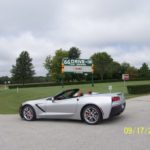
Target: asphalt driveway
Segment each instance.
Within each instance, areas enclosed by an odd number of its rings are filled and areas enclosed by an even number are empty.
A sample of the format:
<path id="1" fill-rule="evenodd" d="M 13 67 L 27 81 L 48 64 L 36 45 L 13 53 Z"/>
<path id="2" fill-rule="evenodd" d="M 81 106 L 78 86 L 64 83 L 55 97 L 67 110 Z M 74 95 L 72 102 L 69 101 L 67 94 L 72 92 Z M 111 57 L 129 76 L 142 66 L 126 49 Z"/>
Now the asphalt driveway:
<path id="1" fill-rule="evenodd" d="M 150 96 L 146 96 L 142 97 L 136 98 L 127 101 L 127 106 L 125 112 L 121 115 L 112 119 L 105 121 L 101 124 L 92 126 L 84 123 L 80 121 L 56 120 L 42 120 L 30 122 L 25 121 L 21 120 L 18 115 L 0 115 L 0 149 L 3 150 L 101 150 L 149 150 L 150 148 L 150 102 Z"/>

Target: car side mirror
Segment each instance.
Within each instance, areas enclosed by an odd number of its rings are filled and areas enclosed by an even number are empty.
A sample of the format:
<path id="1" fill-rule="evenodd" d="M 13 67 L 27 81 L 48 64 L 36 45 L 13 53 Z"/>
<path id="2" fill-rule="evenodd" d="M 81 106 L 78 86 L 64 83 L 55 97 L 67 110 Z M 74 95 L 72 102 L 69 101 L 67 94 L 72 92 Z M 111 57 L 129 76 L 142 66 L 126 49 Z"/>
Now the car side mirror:
<path id="1" fill-rule="evenodd" d="M 55 101 L 54 97 L 50 97 L 46 100 L 49 100 L 53 102 Z"/>
<path id="2" fill-rule="evenodd" d="M 56 101 L 55 100 L 54 97 L 51 98 L 52 102 Z"/>

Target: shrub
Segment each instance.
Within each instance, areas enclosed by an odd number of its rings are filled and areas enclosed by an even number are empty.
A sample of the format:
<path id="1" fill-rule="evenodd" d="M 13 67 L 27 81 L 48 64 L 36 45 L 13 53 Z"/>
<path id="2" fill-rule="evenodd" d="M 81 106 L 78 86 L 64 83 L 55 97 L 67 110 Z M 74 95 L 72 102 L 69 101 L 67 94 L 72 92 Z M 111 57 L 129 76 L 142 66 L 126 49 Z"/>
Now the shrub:
<path id="1" fill-rule="evenodd" d="M 19 88 L 24 88 L 37 87 L 41 87 L 56 86 L 60 86 L 63 84 L 58 82 L 57 82 L 54 82 L 50 83 L 36 83 L 26 84 L 22 85 L 24 84 L 19 84 L 9 85 L 8 87 L 9 89 L 13 89 L 18 87 Z M 64 82 L 64 85 L 73 85 L 86 84 L 90 84 L 90 82 L 86 82 L 85 81 L 81 82 Z"/>
<path id="2" fill-rule="evenodd" d="M 127 87 L 129 95 L 130 94 L 143 94 L 150 93 L 150 85 L 130 85 L 128 86 Z"/>
<path id="3" fill-rule="evenodd" d="M 24 88 L 37 87 L 41 87 L 54 86 L 59 84 L 57 83 L 32 83 L 30 84 L 23 84 L 25 85 L 21 84 L 17 84 L 9 85 L 8 87 L 9 89 L 13 89 L 18 87 L 19 88 Z"/>

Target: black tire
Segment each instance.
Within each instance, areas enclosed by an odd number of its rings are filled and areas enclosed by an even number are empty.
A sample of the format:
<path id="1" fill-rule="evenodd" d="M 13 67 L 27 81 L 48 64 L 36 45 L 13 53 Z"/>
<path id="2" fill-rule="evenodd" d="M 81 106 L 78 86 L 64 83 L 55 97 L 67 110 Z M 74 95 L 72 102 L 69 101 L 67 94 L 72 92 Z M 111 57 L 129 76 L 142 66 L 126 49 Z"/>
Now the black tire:
<path id="1" fill-rule="evenodd" d="M 21 115 L 24 120 L 28 121 L 32 121 L 36 119 L 36 115 L 34 110 L 32 106 L 28 105 L 25 105 L 22 109 L 21 113 L 23 113 Z"/>
<path id="2" fill-rule="evenodd" d="M 86 123 L 90 125 L 98 124 L 99 123 L 102 121 L 102 114 L 100 110 L 97 106 L 93 105 L 88 105 L 84 107 L 82 113 L 82 118 L 85 122 Z"/>

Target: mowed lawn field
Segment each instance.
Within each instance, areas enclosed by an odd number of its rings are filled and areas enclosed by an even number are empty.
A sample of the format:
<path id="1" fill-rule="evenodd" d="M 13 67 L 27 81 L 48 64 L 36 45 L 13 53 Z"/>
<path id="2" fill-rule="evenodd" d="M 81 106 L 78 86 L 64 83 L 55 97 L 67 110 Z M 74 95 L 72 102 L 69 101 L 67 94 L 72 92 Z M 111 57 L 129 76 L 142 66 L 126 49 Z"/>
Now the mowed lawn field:
<path id="1" fill-rule="evenodd" d="M 125 95 L 126 99 L 133 97 L 140 96 L 138 95 L 132 95 L 128 94 L 127 89 L 124 85 L 124 83 L 122 82 L 113 82 L 111 83 L 98 83 L 94 85 L 94 87 L 91 86 L 91 84 L 78 85 L 74 85 L 64 86 L 64 88 L 63 88 L 60 86 L 43 87 L 27 88 L 20 88 L 17 93 L 17 89 L 6 89 L 2 86 L 0 86 L 0 114 L 13 114 L 18 113 L 19 105 L 20 107 L 21 103 L 27 100 L 32 100 L 47 97 L 55 95 L 57 93 L 62 91 L 63 90 L 71 88 L 79 88 L 84 92 L 86 93 L 89 89 L 90 90 L 101 93 L 108 93 L 108 86 L 111 85 L 112 87 L 112 92 L 123 92 Z M 127 80 L 126 85 L 134 85 L 150 84 L 150 80 L 148 81 L 128 81 Z"/>

